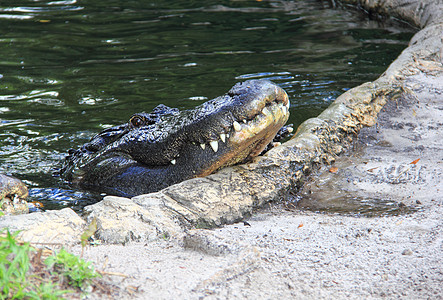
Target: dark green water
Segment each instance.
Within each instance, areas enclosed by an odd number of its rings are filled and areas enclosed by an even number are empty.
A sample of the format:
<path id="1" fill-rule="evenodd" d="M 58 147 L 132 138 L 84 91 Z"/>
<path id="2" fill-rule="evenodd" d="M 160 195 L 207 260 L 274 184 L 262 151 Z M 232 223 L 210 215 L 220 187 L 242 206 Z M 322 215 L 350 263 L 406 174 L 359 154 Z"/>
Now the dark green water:
<path id="1" fill-rule="evenodd" d="M 181 108 L 190 108 L 224 93 L 236 82 L 251 78 L 268 78 L 285 88 L 291 99 L 291 122 L 297 124 L 321 112 L 339 95 L 349 88 L 378 77 L 407 44 L 413 32 L 399 28 L 385 28 L 355 11 L 328 8 L 326 2 L 312 0 L 296 1 L 99 1 L 95 0 L 43 1 L 1 0 L 0 6 L 0 172 L 15 176 L 25 181 L 30 188 L 31 200 L 42 201 L 48 209 L 70 206 L 76 209 L 99 198 L 86 192 L 72 190 L 52 175 L 52 171 L 63 158 L 68 148 L 76 148 L 105 127 L 126 122 L 134 112 L 149 111 L 159 103 Z"/>

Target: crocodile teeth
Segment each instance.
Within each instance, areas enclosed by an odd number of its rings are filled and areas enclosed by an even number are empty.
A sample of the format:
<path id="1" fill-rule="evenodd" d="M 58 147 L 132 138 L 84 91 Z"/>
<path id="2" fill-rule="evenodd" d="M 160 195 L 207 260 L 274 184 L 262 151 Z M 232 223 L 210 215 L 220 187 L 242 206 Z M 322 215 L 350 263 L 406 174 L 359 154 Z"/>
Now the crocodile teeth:
<path id="1" fill-rule="evenodd" d="M 288 110 L 286 106 L 283 106 L 282 109 L 285 115 L 286 114 L 288 113 Z"/>
<path id="2" fill-rule="evenodd" d="M 265 106 L 262 110 L 262 113 L 265 115 L 269 115 L 271 113 L 268 107 Z"/>
<path id="3" fill-rule="evenodd" d="M 217 152 L 218 150 L 218 142 L 216 141 L 213 141 L 209 142 L 209 143 L 214 152 Z"/>
<path id="4" fill-rule="evenodd" d="M 234 120 L 233 125 L 235 131 L 240 131 L 241 130 L 241 126 L 236 120 L 235 122 Z"/>
<path id="5" fill-rule="evenodd" d="M 200 146 L 204 151 L 205 149 L 205 144 L 200 144 Z"/>
<path id="6" fill-rule="evenodd" d="M 171 160 L 171 164 L 174 165 L 176 164 L 176 160 L 174 159 L 175 160 Z"/>
<path id="7" fill-rule="evenodd" d="M 220 138 L 224 144 L 226 141 L 226 134 L 220 134 Z"/>

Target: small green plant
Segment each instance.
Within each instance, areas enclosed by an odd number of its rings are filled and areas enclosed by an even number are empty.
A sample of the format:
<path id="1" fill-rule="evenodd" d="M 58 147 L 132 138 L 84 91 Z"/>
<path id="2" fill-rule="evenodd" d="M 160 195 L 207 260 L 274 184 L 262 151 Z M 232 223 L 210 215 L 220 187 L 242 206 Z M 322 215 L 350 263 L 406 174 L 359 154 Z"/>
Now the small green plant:
<path id="1" fill-rule="evenodd" d="M 68 279 L 68 284 L 79 288 L 83 290 L 89 285 L 92 279 L 99 276 L 99 275 L 94 269 L 90 262 L 86 262 L 82 259 L 68 252 L 62 248 L 55 256 L 51 256 L 46 259 L 45 263 L 49 268 L 53 268 L 57 272 L 64 276 Z"/>
<path id="2" fill-rule="evenodd" d="M 19 244 L 16 239 L 18 232 L 11 234 L 8 230 L 5 235 L 0 235 L 0 281 L 1 295 L 2 299 L 8 297 L 12 299 L 17 299 L 25 297 L 27 294 L 26 289 L 28 285 L 26 281 L 26 275 L 30 267 L 29 254 L 32 250 L 32 249 L 28 243 Z"/>
<path id="3" fill-rule="evenodd" d="M 40 285 L 34 287 L 34 290 L 32 290 L 27 293 L 27 297 L 29 297 L 29 299 L 33 299 L 56 300 L 63 299 L 62 296 L 67 293 L 71 293 L 74 291 L 68 290 L 60 290 L 60 288 L 57 284 L 50 282 L 41 282 Z"/>
<path id="4" fill-rule="evenodd" d="M 80 288 L 83 292 L 91 285 L 92 279 L 100 275 L 94 270 L 90 262 L 86 262 L 78 257 L 69 253 L 63 248 L 56 254 L 48 257 L 45 261 L 45 264 L 40 260 L 41 252 L 37 251 L 28 243 L 18 242 L 17 237 L 19 232 L 11 233 L 7 230 L 0 230 L 0 300 L 5 299 L 60 299 L 64 294 L 76 291 L 63 289 L 66 288 Z M 36 268 L 40 271 L 35 272 Z"/>

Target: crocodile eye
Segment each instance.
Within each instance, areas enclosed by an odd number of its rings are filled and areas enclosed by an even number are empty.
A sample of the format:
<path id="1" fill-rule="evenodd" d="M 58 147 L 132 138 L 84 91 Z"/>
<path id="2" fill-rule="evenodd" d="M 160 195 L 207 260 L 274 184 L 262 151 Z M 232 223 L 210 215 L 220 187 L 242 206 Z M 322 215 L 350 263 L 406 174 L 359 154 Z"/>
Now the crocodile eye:
<path id="1" fill-rule="evenodd" d="M 139 127 L 143 125 L 144 124 L 144 120 L 142 118 L 138 116 L 135 116 L 130 119 L 130 124 L 134 127 Z"/>

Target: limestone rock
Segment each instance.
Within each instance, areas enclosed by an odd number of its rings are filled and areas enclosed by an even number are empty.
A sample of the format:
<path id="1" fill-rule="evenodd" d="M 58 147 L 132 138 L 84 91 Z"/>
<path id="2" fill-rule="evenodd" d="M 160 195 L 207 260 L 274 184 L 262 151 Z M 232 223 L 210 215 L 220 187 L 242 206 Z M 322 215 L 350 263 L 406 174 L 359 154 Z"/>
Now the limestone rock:
<path id="1" fill-rule="evenodd" d="M 95 218 L 97 222 L 97 230 L 95 236 L 105 242 L 114 244 L 123 243 L 134 240 L 137 241 L 148 241 L 159 237 L 164 238 L 169 238 L 169 236 L 181 233 L 180 227 L 173 219 L 167 209 L 164 208 L 159 200 L 154 197 L 144 200 L 140 198 L 136 200 L 138 203 L 130 199 L 121 197 L 107 196 L 100 202 L 85 208 L 85 214 L 88 224 Z M 150 204 L 148 200 L 151 200 Z"/>
<path id="2" fill-rule="evenodd" d="M 64 245 L 68 245 L 75 244 L 80 242 L 80 237 L 85 227 L 85 221 L 81 218 L 70 208 L 66 208 L 61 210 L 48 211 L 44 212 L 39 212 L 23 215 L 13 215 L 0 217 L 0 228 L 8 228 L 10 232 L 21 231 L 19 236 L 22 240 L 33 243 L 56 243 Z"/>

